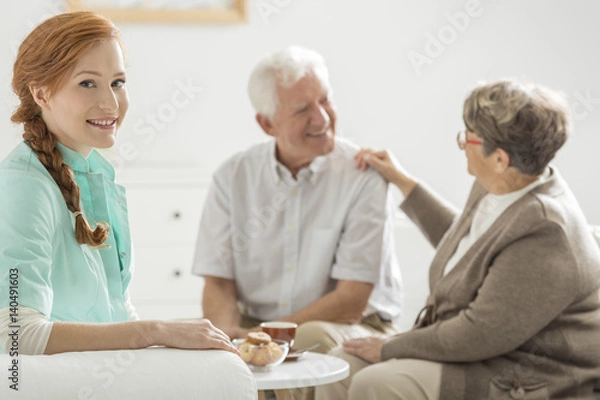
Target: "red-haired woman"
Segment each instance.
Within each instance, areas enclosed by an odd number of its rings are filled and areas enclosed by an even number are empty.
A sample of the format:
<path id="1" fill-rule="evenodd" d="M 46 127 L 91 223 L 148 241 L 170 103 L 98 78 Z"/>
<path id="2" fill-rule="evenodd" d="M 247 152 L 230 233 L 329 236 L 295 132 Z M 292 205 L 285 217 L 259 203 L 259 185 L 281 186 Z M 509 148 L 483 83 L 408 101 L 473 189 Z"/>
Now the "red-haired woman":
<path id="1" fill-rule="evenodd" d="M 171 321 L 138 321 L 128 293 L 132 269 L 131 246 L 124 189 L 114 183 L 114 169 L 94 148 L 110 148 L 129 107 L 122 47 L 117 29 L 109 20 L 92 13 L 82 12 L 57 15 L 47 20 L 34 29 L 21 45 L 15 62 L 12 85 L 20 103 L 11 120 L 24 126 L 24 141 L 15 148 L 0 165 L 0 192 L 3 198 L 0 208 L 0 336 L 7 352 L 8 327 L 17 317 L 20 325 L 19 352 L 26 354 L 48 354 L 72 351 L 142 348 L 153 345 L 193 349 L 214 348 L 237 352 L 226 335 L 207 320 Z"/>

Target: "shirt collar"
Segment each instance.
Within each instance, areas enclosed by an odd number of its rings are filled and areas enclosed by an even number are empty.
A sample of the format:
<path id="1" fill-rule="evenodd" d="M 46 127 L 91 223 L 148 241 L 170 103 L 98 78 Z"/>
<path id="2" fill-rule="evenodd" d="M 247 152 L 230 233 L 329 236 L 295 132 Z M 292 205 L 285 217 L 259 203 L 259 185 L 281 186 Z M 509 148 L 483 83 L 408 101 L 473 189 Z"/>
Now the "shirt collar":
<path id="1" fill-rule="evenodd" d="M 281 180 L 281 173 L 284 171 L 280 171 L 280 165 L 279 161 L 276 159 L 276 145 L 275 140 L 271 140 L 271 145 L 269 148 L 269 154 L 270 168 L 272 172 L 272 174 L 276 184 L 278 184 Z"/>
<path id="2" fill-rule="evenodd" d="M 56 147 L 61 153 L 63 158 L 63 162 L 69 166 L 74 171 L 82 173 L 100 173 L 104 175 L 112 181 L 114 181 L 115 175 L 113 166 L 96 150 L 94 148 L 90 153 L 87 158 L 75 151 L 56 141 Z"/>
<path id="3" fill-rule="evenodd" d="M 336 145 L 331 153 L 321 156 L 316 157 L 308 166 L 300 170 L 297 176 L 299 178 L 309 180 L 312 184 L 316 184 L 318 178 L 325 169 L 328 158 L 335 150 L 337 147 Z M 276 184 L 279 184 L 285 175 L 289 175 L 291 178 L 291 172 L 280 162 L 276 159 L 276 143 L 273 139 L 269 153 L 271 169 Z"/>

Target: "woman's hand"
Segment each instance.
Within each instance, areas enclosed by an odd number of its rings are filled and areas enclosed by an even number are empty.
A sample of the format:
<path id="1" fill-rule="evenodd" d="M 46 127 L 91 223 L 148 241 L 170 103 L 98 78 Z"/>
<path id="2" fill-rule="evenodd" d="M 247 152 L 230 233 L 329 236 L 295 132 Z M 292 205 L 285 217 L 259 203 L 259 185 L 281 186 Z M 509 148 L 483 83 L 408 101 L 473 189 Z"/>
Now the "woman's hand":
<path id="1" fill-rule="evenodd" d="M 381 353 L 383 345 L 385 342 L 385 338 L 372 336 L 374 337 L 369 337 L 349 340 L 343 343 L 344 352 L 358 357 L 372 364 L 381 362 Z"/>
<path id="2" fill-rule="evenodd" d="M 238 326 L 233 326 L 235 327 L 223 328 L 223 332 L 224 332 L 232 339 L 240 338 L 245 339 L 249 332 L 259 332 L 263 329 L 259 326 L 250 329 L 246 329 Z"/>
<path id="3" fill-rule="evenodd" d="M 373 167 L 383 176 L 385 180 L 397 186 L 401 191 L 405 198 L 409 195 L 416 185 L 416 180 L 404 169 L 393 155 L 387 151 L 377 151 L 367 148 L 363 148 L 355 155 L 356 165 L 358 169 L 365 170 L 369 166 Z"/>
<path id="4" fill-rule="evenodd" d="M 216 327 L 207 319 L 202 319 L 175 321 L 158 321 L 157 335 L 155 343 L 163 346 L 186 349 L 218 349 L 232 352 L 239 355 L 237 348 L 231 342 L 228 336 L 222 331 Z"/>

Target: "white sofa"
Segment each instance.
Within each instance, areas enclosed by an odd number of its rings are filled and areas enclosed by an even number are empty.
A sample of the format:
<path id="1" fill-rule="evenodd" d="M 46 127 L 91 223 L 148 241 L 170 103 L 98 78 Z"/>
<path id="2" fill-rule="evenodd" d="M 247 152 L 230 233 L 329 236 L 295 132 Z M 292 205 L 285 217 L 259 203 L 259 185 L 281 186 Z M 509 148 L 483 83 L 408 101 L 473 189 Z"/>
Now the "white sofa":
<path id="1" fill-rule="evenodd" d="M 222 399 L 249 400 L 257 399 L 256 383 L 250 370 L 239 357 L 231 353 L 216 350 L 200 351 L 158 348 L 136 350 L 81 352 L 64 353 L 48 356 L 31 356 L 19 355 L 18 360 L 18 371 L 15 375 L 9 370 L 14 359 L 6 354 L 0 354 L 0 399 L 37 400 L 43 399 L 54 400 L 133 400 L 137 399 L 154 400 Z M 13 374 L 18 378 L 18 392 L 11 388 Z"/>

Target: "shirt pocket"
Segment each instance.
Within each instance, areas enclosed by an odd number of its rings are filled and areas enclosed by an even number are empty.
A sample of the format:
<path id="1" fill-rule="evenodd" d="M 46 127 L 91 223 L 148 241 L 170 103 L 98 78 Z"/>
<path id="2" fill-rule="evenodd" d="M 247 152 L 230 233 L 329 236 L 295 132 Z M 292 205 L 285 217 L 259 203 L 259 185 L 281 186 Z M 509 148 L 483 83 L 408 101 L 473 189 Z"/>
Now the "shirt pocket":
<path id="1" fill-rule="evenodd" d="M 488 399 L 491 400 L 548 400 L 550 399 L 546 382 L 535 380 L 522 382 L 516 381 L 511 382 L 506 379 L 496 377 L 491 380 Z"/>

